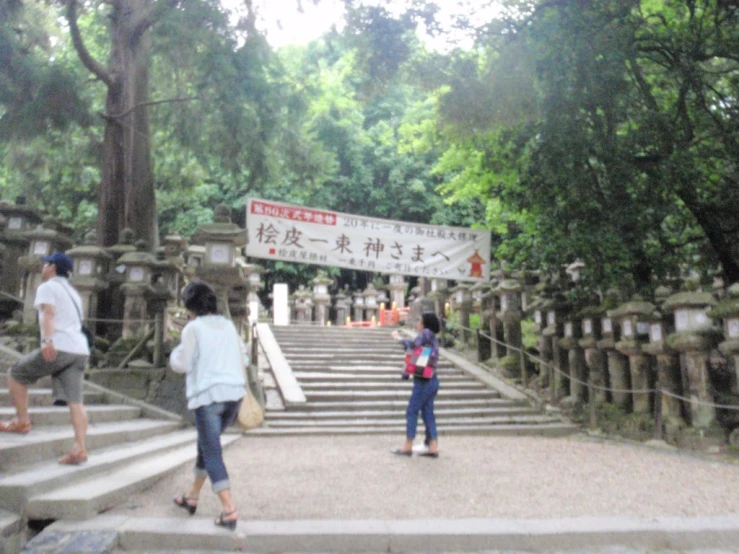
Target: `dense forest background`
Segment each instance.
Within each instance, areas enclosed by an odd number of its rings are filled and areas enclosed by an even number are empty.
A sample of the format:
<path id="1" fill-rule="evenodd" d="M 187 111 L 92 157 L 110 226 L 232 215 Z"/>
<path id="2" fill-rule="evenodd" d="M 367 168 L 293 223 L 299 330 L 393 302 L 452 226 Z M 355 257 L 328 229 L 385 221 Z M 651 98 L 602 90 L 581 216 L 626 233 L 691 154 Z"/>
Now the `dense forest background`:
<path id="1" fill-rule="evenodd" d="M 172 233 L 188 236 L 202 223 L 211 221 L 217 203 L 230 205 L 236 222 L 243 224 L 245 198 L 252 196 L 364 215 L 435 224 L 482 227 L 492 231 L 495 263 L 526 270 L 554 271 L 579 259 L 585 285 L 601 290 L 616 284 L 630 291 L 651 291 L 656 281 L 696 272 L 708 279 L 717 274 L 734 283 L 739 280 L 739 3 L 726 0 L 531 0 L 503 1 L 345 0 L 345 22 L 309 44 L 272 48 L 260 28 L 259 1 L 177 0 L 0 0 L 0 198 L 10 200 L 22 193 L 28 202 L 72 225 L 79 237 L 94 228 L 102 245 L 114 244 L 121 229 L 129 225 L 154 248 L 160 237 Z M 318 268 L 270 262 L 270 278 L 305 283 Z M 368 277 L 342 272 L 341 280 L 362 287 Z M 301 9 L 300 0 L 282 0 L 285 11 Z"/>

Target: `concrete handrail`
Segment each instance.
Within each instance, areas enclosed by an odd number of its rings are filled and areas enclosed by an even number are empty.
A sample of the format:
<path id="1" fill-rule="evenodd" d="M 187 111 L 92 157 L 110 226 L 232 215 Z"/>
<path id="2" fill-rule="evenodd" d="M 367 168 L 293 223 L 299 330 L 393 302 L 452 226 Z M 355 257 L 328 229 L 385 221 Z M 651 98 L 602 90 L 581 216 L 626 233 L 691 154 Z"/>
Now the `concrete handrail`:
<path id="1" fill-rule="evenodd" d="M 269 325 L 265 323 L 257 323 L 257 333 L 261 347 L 262 347 L 286 406 L 301 404 L 305 404 L 307 400 L 290 366 L 274 336 Z"/>

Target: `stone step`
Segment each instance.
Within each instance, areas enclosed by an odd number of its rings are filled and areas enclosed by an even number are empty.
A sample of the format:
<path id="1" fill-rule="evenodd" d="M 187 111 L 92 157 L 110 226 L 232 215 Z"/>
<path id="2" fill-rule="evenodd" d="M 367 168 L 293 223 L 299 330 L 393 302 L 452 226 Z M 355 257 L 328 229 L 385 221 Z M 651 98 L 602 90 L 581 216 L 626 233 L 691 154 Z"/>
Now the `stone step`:
<path id="1" fill-rule="evenodd" d="M 693 517 L 555 517 L 536 519 L 492 518 L 378 519 L 240 520 L 235 532 L 214 528 L 212 519 L 198 514 L 192 517 L 124 517 L 113 515 L 101 515 L 89 521 L 58 521 L 45 528 L 29 545 L 29 552 L 49 552 L 56 546 L 55 552 L 70 552 L 69 545 L 81 545 L 77 552 L 161 554 L 185 553 L 202 554 L 221 552 L 250 552 L 254 554 L 330 552 L 405 553 L 414 552 L 459 553 L 463 552 L 565 554 L 587 553 L 614 554 L 735 554 L 739 538 L 739 519 L 736 515 Z"/>
<path id="2" fill-rule="evenodd" d="M 363 419 L 358 418 L 342 420 L 324 420 L 305 417 L 298 420 L 272 420 L 268 422 L 270 428 L 292 427 L 341 428 L 362 426 L 380 429 L 396 428 L 400 425 L 405 426 L 405 418 L 399 412 L 394 419 L 374 418 L 375 417 Z M 446 429 L 466 426 L 528 424 L 534 425 L 552 423 L 552 417 L 538 414 L 520 415 L 510 415 L 479 417 L 449 417 L 442 414 L 436 414 L 437 425 Z"/>
<path id="3" fill-rule="evenodd" d="M 404 398 L 391 400 L 366 400 L 319 402 L 312 402 L 301 405 L 291 406 L 287 413 L 292 413 L 320 411 L 349 411 L 406 409 L 410 392 Z M 467 399 L 462 403 L 455 400 L 437 398 L 434 404 L 436 410 L 449 407 L 456 407 L 463 406 L 468 408 L 477 407 L 521 407 L 521 403 L 513 400 L 503 399 L 492 396 L 488 398 Z M 285 413 L 284 410 L 266 410 L 266 419 L 270 418 L 272 413 Z"/>
<path id="4" fill-rule="evenodd" d="M 141 408 L 135 406 L 119 405 L 93 405 L 85 406 L 90 424 L 118 421 L 137 418 L 141 416 Z M 29 409 L 31 419 L 33 426 L 46 425 L 62 425 L 66 423 L 71 423 L 69 409 L 66 407 L 54 407 L 45 406 L 41 407 L 33 407 Z M 15 416 L 15 412 L 14 408 L 6 407 L 0 408 L 0 420 L 7 420 L 11 419 Z"/>
<path id="5" fill-rule="evenodd" d="M 579 431 L 577 427 L 571 424 L 554 421 L 554 422 L 535 424 L 530 423 L 522 424 L 511 424 L 491 425 L 482 423 L 478 425 L 471 424 L 461 425 L 446 424 L 438 430 L 440 437 L 451 435 L 479 435 L 512 436 L 537 435 L 554 437 L 571 435 Z M 245 432 L 247 435 L 262 436 L 294 436 L 317 435 L 331 435 L 394 434 L 403 435 L 406 429 L 404 423 L 400 423 L 395 426 L 366 426 L 359 424 L 345 427 L 337 426 L 324 427 L 311 425 L 301 426 L 294 425 L 285 428 L 265 426 Z"/>
<path id="6" fill-rule="evenodd" d="M 405 362 L 397 360 L 391 363 L 379 363 L 368 365 L 364 364 L 360 365 L 348 364 L 344 364 L 340 361 L 332 362 L 330 364 L 320 363 L 308 363 L 303 360 L 289 364 L 294 372 L 350 372 L 359 374 L 390 373 L 397 374 L 403 371 Z M 440 375 L 464 375 L 464 373 L 451 364 L 443 363 L 438 365 L 438 370 Z"/>
<path id="7" fill-rule="evenodd" d="M 385 354 L 376 352 L 368 355 L 358 354 L 353 355 L 349 354 L 343 355 L 335 353 L 304 353 L 297 351 L 283 350 L 283 354 L 291 366 L 297 364 L 312 364 L 314 365 L 324 363 L 330 365 L 359 366 L 372 366 L 378 364 L 394 364 L 399 365 L 404 363 L 404 353 L 397 353 Z"/>
<path id="8" fill-rule="evenodd" d="M 145 457 L 119 468 L 83 482 L 60 488 L 53 491 L 31 497 L 26 505 L 26 509 L 29 519 L 87 519 L 122 502 L 132 494 L 144 489 L 165 475 L 194 460 L 197 453 L 196 444 L 192 444 L 155 456 Z M 240 433 L 222 436 L 222 444 L 226 446 L 241 438 Z"/>
<path id="9" fill-rule="evenodd" d="M 270 325 L 271 330 L 275 335 L 290 336 L 299 336 L 312 334 L 321 336 L 360 338 L 370 338 L 378 336 L 388 336 L 396 326 L 380 327 L 351 328 L 340 326 L 330 326 L 304 325 L 297 324 L 288 326 L 278 326 Z"/>
<path id="10" fill-rule="evenodd" d="M 0 442 L 0 470 L 5 471 L 21 464 L 27 465 L 41 461 L 53 460 L 67 453 L 73 441 L 73 430 L 70 424 L 62 426 L 35 426 L 30 433 L 23 435 L 4 433 Z M 142 418 L 128 421 L 94 424 L 89 426 L 87 436 L 87 445 L 89 452 L 112 445 L 130 442 L 170 432 L 182 428 L 185 424 L 181 422 L 146 419 Z"/>
<path id="11" fill-rule="evenodd" d="M 0 478 L 0 507 L 20 512 L 31 497 L 59 486 L 59 484 L 69 485 L 112 470 L 123 465 L 128 465 L 141 457 L 158 455 L 189 444 L 194 444 L 197 439 L 196 431 L 188 429 L 99 450 L 91 451 L 88 462 L 79 466 L 63 466 L 52 460 L 33 465 L 11 475 Z"/>
<path id="12" fill-rule="evenodd" d="M 52 406 L 52 388 L 29 388 L 28 391 L 29 406 Z M 83 400 L 85 404 L 103 403 L 104 399 L 104 394 L 96 392 L 85 391 Z M 8 389 L 0 389 L 0 405 L 9 406 L 12 404 Z"/>
<path id="13" fill-rule="evenodd" d="M 330 372 L 308 371 L 293 371 L 294 375 L 302 385 L 305 384 L 319 382 L 323 381 L 332 383 L 339 382 L 337 383 L 393 382 L 401 379 L 402 372 L 396 369 L 391 371 L 386 370 L 378 371 L 351 372 L 342 371 Z M 451 383 L 458 384 L 456 383 L 467 382 L 481 384 L 460 373 L 450 374 L 443 374 L 444 385 Z"/>
<path id="14" fill-rule="evenodd" d="M 270 424 L 277 421 L 319 420 L 348 419 L 358 420 L 369 419 L 393 419 L 404 416 L 407 404 L 396 404 L 395 409 L 362 410 L 346 411 L 312 411 L 308 413 L 302 412 L 267 412 L 267 419 Z M 481 417 L 531 415 L 539 415 L 538 411 L 526 406 L 513 406 L 500 408 L 490 407 L 471 408 L 455 407 L 441 408 L 435 407 L 435 414 L 437 418 L 470 417 L 474 418 Z"/>
<path id="15" fill-rule="evenodd" d="M 326 391 L 347 392 L 376 391 L 399 392 L 410 392 L 411 385 L 409 380 L 402 380 L 399 374 L 392 380 L 384 380 L 379 382 L 367 381 L 363 380 L 359 381 L 314 381 L 300 382 L 301 387 L 306 396 L 316 392 Z M 470 390 L 486 392 L 489 390 L 480 383 L 471 381 L 458 380 L 451 383 L 444 383 L 444 393 L 448 390 L 459 391 L 470 391 Z"/>
<path id="16" fill-rule="evenodd" d="M 13 513 L 0 509 L 0 553 L 7 553 L 11 554 L 21 551 L 27 539 L 27 533 L 26 528 L 20 515 L 16 513 Z"/>
<path id="17" fill-rule="evenodd" d="M 305 391 L 305 395 L 309 403 L 327 401 L 400 400 L 407 400 L 410 394 L 410 385 L 406 383 L 406 387 L 398 388 L 397 391 L 393 390 L 380 390 L 376 391 L 366 390 L 344 391 L 327 390 Z M 460 400 L 476 399 L 481 398 L 495 398 L 499 397 L 499 393 L 490 389 L 470 390 L 444 388 L 440 390 L 438 398 Z"/>

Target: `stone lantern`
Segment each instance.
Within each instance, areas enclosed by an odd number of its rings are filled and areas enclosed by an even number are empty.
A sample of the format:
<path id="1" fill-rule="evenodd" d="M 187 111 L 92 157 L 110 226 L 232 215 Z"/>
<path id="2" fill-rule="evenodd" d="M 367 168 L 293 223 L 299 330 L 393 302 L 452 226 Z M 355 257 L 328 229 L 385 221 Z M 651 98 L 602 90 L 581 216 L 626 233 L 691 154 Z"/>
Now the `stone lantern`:
<path id="1" fill-rule="evenodd" d="M 18 258 L 18 267 L 25 271 L 25 278 L 23 282 L 23 298 L 24 302 L 23 321 L 27 324 L 34 324 L 37 320 L 37 312 L 34 306 L 35 293 L 42 280 L 41 273 L 43 266 L 42 257 L 47 256 L 57 251 L 64 251 L 71 247 L 72 241 L 69 235 L 69 229 L 62 226 L 52 217 L 46 216 L 43 225 L 24 232 L 29 245 L 27 255 Z"/>
<path id="2" fill-rule="evenodd" d="M 521 306 L 521 297 L 522 285 L 520 280 L 509 278 L 501 281 L 496 290 L 500 300 L 500 311 L 495 315 L 502 324 L 504 337 L 504 341 L 507 345 L 505 355 L 498 363 L 506 376 L 526 378 L 520 373 L 521 363 L 521 355 L 519 351 L 522 347 L 522 338 L 521 321 L 522 317 Z"/>
<path id="3" fill-rule="evenodd" d="M 616 350 L 629 357 L 630 388 L 636 392 L 632 393 L 632 405 L 634 413 L 651 413 L 650 392 L 642 392 L 653 388 L 655 380 L 648 358 L 642 348 L 649 340 L 649 325 L 656 306 L 643 300 L 636 294 L 630 301 L 614 310 L 608 312 L 609 317 L 617 319 L 621 329 L 621 340 L 615 344 Z"/>
<path id="4" fill-rule="evenodd" d="M 713 405 L 715 397 L 710 381 L 708 367 L 710 351 L 718 343 L 719 334 L 708 314 L 710 308 L 717 304 L 711 293 L 698 291 L 681 292 L 671 296 L 664 302 L 664 308 L 674 314 L 674 332 L 667 337 L 667 346 L 680 353 L 681 369 L 687 383 L 687 395 L 690 399 L 690 412 L 692 426 L 700 428 L 708 428 L 715 422 L 715 409 Z"/>
<path id="5" fill-rule="evenodd" d="M 179 235 L 172 234 L 164 237 L 162 241 L 162 247 L 165 253 L 165 259 L 180 268 L 184 265 L 184 255 L 188 247 L 188 241 Z"/>
<path id="6" fill-rule="evenodd" d="M 483 308 L 483 298 L 490 293 L 489 283 L 484 282 L 480 281 L 471 286 L 470 290 L 472 297 L 472 311 L 478 314 L 482 314 Z"/>
<path id="7" fill-rule="evenodd" d="M 543 332 L 546 327 L 546 315 L 549 310 L 551 300 L 546 293 L 545 285 L 543 284 L 537 288 L 538 296 L 534 297 L 528 306 L 528 311 L 533 317 L 537 339 L 537 348 L 539 361 L 539 375 L 538 380 L 542 388 L 548 388 L 550 385 L 550 376 L 552 360 L 552 346 L 550 337 L 545 336 Z"/>
<path id="8" fill-rule="evenodd" d="M 434 304 L 432 305 L 422 306 L 422 313 L 433 310 L 434 313 L 439 314 L 444 313 L 444 304 L 449 291 L 448 284 L 448 280 L 443 279 L 434 278 L 430 280 L 430 290 L 427 295 L 427 298 Z M 457 311 L 457 307 L 453 307 L 453 311 Z M 452 292 L 456 292 L 457 289 L 452 289 Z M 459 297 L 459 295 L 455 295 L 455 298 Z"/>
<path id="9" fill-rule="evenodd" d="M 155 263 L 152 268 L 153 274 L 152 284 L 156 287 L 160 287 L 168 292 L 170 301 L 172 301 L 173 307 L 179 305 L 179 296 L 182 265 L 177 263 L 176 258 L 169 257 L 166 247 L 161 247 L 157 249 L 155 256 Z"/>
<path id="10" fill-rule="evenodd" d="M 111 257 L 111 261 L 109 265 L 109 271 L 106 277 L 108 284 L 108 289 L 101 294 L 100 300 L 101 312 L 105 314 L 107 318 L 122 320 L 124 308 L 124 297 L 120 287 L 121 287 L 125 280 L 125 266 L 118 263 L 118 260 L 125 254 L 136 251 L 135 240 L 135 233 L 131 228 L 126 228 L 121 231 L 118 243 L 104 249 Z"/>
<path id="11" fill-rule="evenodd" d="M 377 315 L 379 307 L 377 300 L 378 296 L 378 292 L 373 283 L 370 282 L 367 287 L 362 293 L 364 300 L 365 321 L 371 321 L 374 319 L 375 323 L 378 320 Z"/>
<path id="12" fill-rule="evenodd" d="M 472 310 L 472 293 L 468 284 L 461 283 L 450 290 L 453 298 L 453 310 L 459 312 L 459 322 L 461 329 L 461 338 L 464 344 L 468 343 L 471 337 L 470 326 L 470 318 Z"/>
<path id="13" fill-rule="evenodd" d="M 295 318 L 298 323 L 305 323 L 310 322 L 310 305 L 309 300 L 311 293 L 301 284 L 298 289 L 293 294 L 293 302 L 295 314 Z"/>
<path id="14" fill-rule="evenodd" d="M 405 296 L 408 285 L 403 275 L 397 274 L 391 274 L 389 277 L 389 281 L 388 288 L 390 292 L 390 300 L 391 304 L 398 309 L 401 309 L 405 307 Z"/>
<path id="15" fill-rule="evenodd" d="M 345 289 L 340 289 L 335 296 L 335 305 L 336 319 L 335 321 L 336 325 L 343 325 L 348 317 L 350 318 L 350 307 L 351 299 L 347 295 Z"/>
<path id="16" fill-rule="evenodd" d="M 585 359 L 584 349 L 581 347 L 579 342 L 582 337 L 582 322 L 577 313 L 572 312 L 565 318 L 563 326 L 563 336 L 559 341 L 560 348 L 567 351 L 568 364 L 570 379 L 570 395 L 572 399 L 582 402 L 587 401 L 587 391 L 586 384 L 588 380 L 588 368 Z"/>
<path id="17" fill-rule="evenodd" d="M 570 394 L 569 365 L 568 356 L 563 354 L 559 340 L 564 336 L 564 323 L 571 310 L 571 306 L 567 303 L 561 294 L 556 294 L 550 301 L 546 315 L 546 325 L 543 331 L 543 335 L 551 340 L 553 374 L 550 380 L 550 393 L 552 400 L 558 400 Z"/>
<path id="18" fill-rule="evenodd" d="M 359 322 L 364 321 L 364 297 L 362 291 L 357 291 L 353 293 L 353 320 Z"/>
<path id="19" fill-rule="evenodd" d="M 733 357 L 734 365 L 734 374 L 732 379 L 731 390 L 733 395 L 739 395 L 739 283 L 735 283 L 726 290 L 726 298 L 719 303 L 709 314 L 713 317 L 718 318 L 722 321 L 724 341 L 719 344 L 719 349 L 724 355 Z"/>
<path id="20" fill-rule="evenodd" d="M 123 330 L 122 335 L 125 339 L 137 337 L 146 331 L 149 310 L 147 304 L 148 298 L 154 291 L 152 284 L 153 267 L 157 264 L 155 257 L 149 252 L 147 242 L 139 239 L 136 243 L 136 250 L 122 255 L 118 261 L 118 265 L 123 269 L 124 281 L 120 288 L 124 296 L 123 315 Z"/>
<path id="21" fill-rule="evenodd" d="M 246 278 L 242 269 L 235 261 L 239 255 L 238 249 L 247 243 L 247 231 L 231 221 L 230 214 L 230 207 L 221 204 L 215 207 L 214 222 L 200 225 L 193 235 L 192 239 L 195 244 L 204 245 L 204 254 L 199 265 L 187 265 L 186 272 L 192 277 L 205 281 L 214 288 L 218 298 L 218 309 L 227 317 L 232 318 L 229 304 L 229 297 L 231 289 L 244 287 L 246 283 Z M 192 251 L 192 258 L 197 260 L 199 256 Z"/>
<path id="22" fill-rule="evenodd" d="M 0 240 L 4 247 L 4 260 L 0 282 L 0 290 L 16 297 L 22 297 L 21 291 L 24 272 L 18 265 L 19 258 L 28 254 L 29 241 L 25 235 L 27 231 L 35 228 L 44 220 L 38 210 L 25 205 L 25 196 L 16 198 L 16 205 L 4 201 L 0 203 L 0 215 L 4 218 L 5 224 Z"/>
<path id="23" fill-rule="evenodd" d="M 593 400 L 598 404 L 604 404 L 608 399 L 606 388 L 608 381 L 606 358 L 604 351 L 598 348 L 598 342 L 602 339 L 601 328 L 601 323 L 604 312 L 600 306 L 587 306 L 577 314 L 581 322 L 581 337 L 578 342 L 579 346 L 584 350 L 585 362 L 588 369 L 588 382 L 592 387 Z"/>
<path id="24" fill-rule="evenodd" d="M 601 306 L 600 327 L 601 338 L 597 342 L 598 349 L 606 354 L 607 374 L 611 398 L 614 404 L 626 411 L 631 410 L 631 394 L 625 391 L 630 390 L 630 376 L 627 357 L 615 348 L 621 336 L 619 322 L 609 315 L 609 310 L 613 310 L 622 303 L 623 299 L 622 293 L 617 288 L 611 288 L 606 291 L 604 300 Z"/>
<path id="25" fill-rule="evenodd" d="M 256 323 L 259 318 L 259 314 L 262 309 L 261 301 L 258 293 L 265 287 L 261 277 L 265 271 L 264 267 L 258 264 L 245 264 L 244 271 L 247 277 L 248 290 L 247 301 L 249 308 L 249 322 Z"/>
<path id="26" fill-rule="evenodd" d="M 109 288 L 107 277 L 112 257 L 104 248 L 97 246 L 95 231 L 87 234 L 83 245 L 71 249 L 67 253 L 73 260 L 74 267 L 70 282 L 79 293 L 83 303 L 83 308 L 86 325 L 94 334 L 97 330 L 97 323 L 93 320 L 97 317 L 98 309 L 98 295 Z"/>
<path id="27" fill-rule="evenodd" d="M 655 301 L 658 307 L 652 314 L 648 321 L 649 329 L 649 342 L 641 346 L 644 352 L 655 358 L 656 362 L 656 386 L 658 390 L 675 395 L 682 395 L 682 379 L 679 361 L 678 353 L 667 345 L 666 338 L 674 331 L 672 315 L 664 311 L 664 302 L 672 293 L 666 286 L 659 286 L 655 291 Z M 683 425 L 682 418 L 681 402 L 676 398 L 667 394 L 661 394 L 654 400 L 661 403 L 660 408 L 665 428 L 671 436 Z"/>
<path id="28" fill-rule="evenodd" d="M 319 269 L 315 278 L 311 281 L 313 285 L 314 318 L 318 325 L 325 326 L 329 319 L 329 309 L 331 298 L 328 287 L 333 283 L 332 279 L 328 277 L 324 270 Z"/>

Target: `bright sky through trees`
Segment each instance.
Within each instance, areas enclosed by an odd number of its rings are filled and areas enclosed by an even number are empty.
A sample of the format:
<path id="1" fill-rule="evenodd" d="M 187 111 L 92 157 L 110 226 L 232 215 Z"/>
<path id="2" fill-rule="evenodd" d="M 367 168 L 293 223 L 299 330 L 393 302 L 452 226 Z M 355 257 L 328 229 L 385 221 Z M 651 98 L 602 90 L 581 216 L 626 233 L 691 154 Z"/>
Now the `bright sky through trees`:
<path id="1" fill-rule="evenodd" d="M 316 5 L 310 0 L 302 0 L 302 12 L 298 10 L 298 0 L 257 0 L 255 3 L 258 10 L 259 26 L 266 34 L 269 43 L 276 48 L 290 44 L 305 44 L 325 33 L 334 25 L 340 30 L 343 26 L 344 0 L 322 0 Z M 438 21 L 450 26 L 454 15 L 463 12 L 469 14 L 477 13 L 478 17 L 487 18 L 493 17 L 499 10 L 494 6 L 482 6 L 487 3 L 476 0 L 436 0 L 439 7 Z M 421 38 L 433 48 L 444 49 L 450 36 L 434 38 L 422 34 Z M 224 6 L 236 13 L 243 12 L 243 0 L 222 0 Z M 471 42 L 455 35 L 456 46 L 469 47 Z M 398 13 L 402 13 L 407 3 L 403 0 L 398 0 L 395 4 L 398 8 Z"/>

